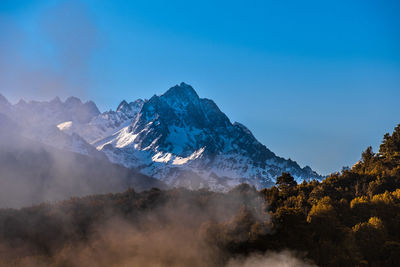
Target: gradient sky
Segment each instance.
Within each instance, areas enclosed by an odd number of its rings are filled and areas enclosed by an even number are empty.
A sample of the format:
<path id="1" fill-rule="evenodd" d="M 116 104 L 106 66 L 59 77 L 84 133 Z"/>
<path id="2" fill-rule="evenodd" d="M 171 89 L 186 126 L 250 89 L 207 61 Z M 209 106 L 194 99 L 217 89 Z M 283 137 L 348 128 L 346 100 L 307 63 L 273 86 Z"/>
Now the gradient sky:
<path id="1" fill-rule="evenodd" d="M 258 139 L 278 155 L 295 160 L 302 166 L 309 165 L 318 172 L 326 174 L 354 164 L 368 145 L 372 145 L 376 150 L 385 132 L 390 132 L 400 121 L 400 1 L 337 0 L 333 1 L 174 1 L 109 1 L 105 0 L 43 1 L 0 0 L 0 92 L 14 103 L 19 99 L 50 99 L 57 95 L 64 98 L 72 94 L 86 100 L 94 100 L 102 111 L 115 108 L 122 99 L 150 98 L 154 94 L 161 94 L 170 87 L 182 81 L 192 85 L 200 96 L 213 99 L 232 120 L 245 124 Z"/>

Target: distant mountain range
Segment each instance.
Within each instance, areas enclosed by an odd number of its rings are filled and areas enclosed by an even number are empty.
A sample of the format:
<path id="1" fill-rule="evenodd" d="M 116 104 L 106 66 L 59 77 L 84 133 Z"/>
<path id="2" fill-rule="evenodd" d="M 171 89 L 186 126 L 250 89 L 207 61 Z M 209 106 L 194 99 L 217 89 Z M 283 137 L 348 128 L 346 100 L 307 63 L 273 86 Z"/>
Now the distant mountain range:
<path id="1" fill-rule="evenodd" d="M 154 187 L 161 188 L 168 188 L 164 183 L 156 179 L 146 176 L 128 168 L 112 163 L 100 152 L 90 156 L 59 149 L 25 137 L 20 133 L 23 133 L 22 127 L 0 112 L 0 208 L 16 208 L 49 201 L 60 201 L 71 197 L 83 196 L 95 194 L 118 192 L 125 191 L 128 187 L 133 188 L 137 191 L 148 190 Z M 80 143 L 73 143 L 79 147 Z"/>
<path id="2" fill-rule="evenodd" d="M 106 158 L 113 163 L 125 166 L 143 174 L 156 178 L 171 186 L 183 186 L 191 189 L 204 188 L 222 191 L 244 182 L 254 185 L 258 188 L 271 186 L 282 172 L 290 172 L 298 182 L 323 178 L 307 166 L 302 168 L 294 161 L 277 156 L 254 137 L 249 129 L 237 122 L 232 123 L 212 100 L 199 97 L 193 88 L 184 82 L 171 88 L 160 96 L 155 95 L 148 100 L 139 99 L 132 102 L 122 101 L 115 111 L 100 113 L 94 102 L 83 103 L 78 98 L 70 97 L 64 102 L 57 98 L 49 102 L 25 101 L 12 105 L 0 94 L 0 112 L 6 115 L 18 125 L 22 125 L 21 133 L 24 137 L 33 139 L 60 149 L 71 151 L 104 160 Z"/>

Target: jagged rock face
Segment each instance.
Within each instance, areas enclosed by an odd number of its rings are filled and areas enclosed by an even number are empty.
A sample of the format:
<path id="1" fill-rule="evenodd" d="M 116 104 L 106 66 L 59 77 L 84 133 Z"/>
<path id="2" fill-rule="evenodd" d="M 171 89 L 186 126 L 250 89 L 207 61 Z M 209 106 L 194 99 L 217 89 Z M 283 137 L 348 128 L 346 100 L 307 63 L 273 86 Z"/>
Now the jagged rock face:
<path id="1" fill-rule="evenodd" d="M 299 181 L 322 178 L 307 166 L 302 168 L 294 161 L 277 156 L 255 138 L 249 129 L 237 122 L 232 123 L 212 100 L 200 98 L 190 85 L 182 83 L 171 88 L 161 96 L 155 95 L 148 100 L 137 100 L 133 102 L 122 101 L 115 111 L 100 113 L 93 102 L 82 103 L 79 99 L 72 97 L 63 102 L 57 98 L 49 102 L 21 102 L 11 106 L 12 113 L 23 118 L 28 114 L 28 123 L 35 124 L 33 137 L 37 140 L 54 143 L 57 147 L 84 154 L 96 154 L 88 148 L 95 148 L 106 155 L 110 161 L 137 170 L 146 175 L 157 178 L 173 186 L 183 186 L 193 189 L 205 187 L 215 190 L 227 190 L 240 183 L 246 182 L 259 188 L 273 185 L 277 176 L 284 172 L 289 172 Z M 0 106 L 10 108 L 6 101 L 0 99 Z M 47 127 L 38 126 L 43 124 Z"/>
<path id="2" fill-rule="evenodd" d="M 277 177 L 284 171 L 291 172 L 299 181 L 320 177 L 308 167 L 302 168 L 295 162 L 278 157 L 258 141 L 246 127 L 239 123 L 231 123 L 229 119 L 217 106 L 212 100 L 200 98 L 191 86 L 182 83 L 171 88 L 161 96 L 154 96 L 144 103 L 140 111 L 132 121 L 130 125 L 122 129 L 111 136 L 94 143 L 97 148 L 105 152 L 112 161 L 130 167 L 140 169 L 143 173 L 156 177 L 173 185 L 191 187 L 210 187 L 216 190 L 224 190 L 241 182 L 248 182 L 259 187 L 272 185 Z M 126 106 L 127 102 L 120 105 Z"/>
<path id="3" fill-rule="evenodd" d="M 136 116 L 141 109 L 143 105 L 144 101 L 141 99 L 136 100 L 136 101 L 128 103 L 124 100 L 120 103 L 116 111 L 111 110 L 97 115 L 92 117 L 89 122 L 85 123 L 81 123 L 78 121 L 67 121 L 58 125 L 59 129 L 69 134 L 76 133 L 83 137 L 86 141 L 90 143 L 94 143 L 113 134 L 123 128 L 129 125 Z"/>
<path id="4" fill-rule="evenodd" d="M 135 140 L 138 149 L 150 149 L 172 153 L 181 157 L 187 157 L 199 149 L 204 148 L 204 153 L 208 156 L 214 156 L 220 153 L 229 153 L 240 152 L 251 158 L 255 164 L 259 164 L 261 167 L 265 167 L 265 161 L 275 156 L 271 151 L 257 141 L 248 129 L 239 123 L 232 124 L 226 115 L 220 111 L 216 104 L 212 100 L 206 99 L 200 99 L 191 86 L 183 83 L 173 87 L 161 96 L 154 96 L 144 104 L 142 109 L 137 118 L 132 124 L 132 133 L 138 135 Z"/>
<path id="5" fill-rule="evenodd" d="M 131 119 L 135 117 L 142 107 L 144 102 L 142 99 L 138 99 L 138 100 L 129 103 L 125 100 L 122 101 L 117 108 L 116 112 L 119 113 L 126 115 L 126 117 Z"/>

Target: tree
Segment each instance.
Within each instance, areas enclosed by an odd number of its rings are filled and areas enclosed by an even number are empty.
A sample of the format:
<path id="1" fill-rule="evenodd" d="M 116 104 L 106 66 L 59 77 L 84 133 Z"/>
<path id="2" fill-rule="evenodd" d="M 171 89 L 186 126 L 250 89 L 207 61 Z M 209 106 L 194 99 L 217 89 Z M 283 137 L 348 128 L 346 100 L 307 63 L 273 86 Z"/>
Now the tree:
<path id="1" fill-rule="evenodd" d="M 369 165 L 369 163 L 371 163 L 375 155 L 371 146 L 370 146 L 363 152 L 362 153 L 362 160 L 365 165 Z"/>
<path id="2" fill-rule="evenodd" d="M 399 157 L 400 151 L 400 124 L 395 127 L 395 128 L 392 134 L 386 133 L 384 136 L 382 144 L 380 145 L 379 154 L 387 158 L 394 158 Z"/>
<path id="3" fill-rule="evenodd" d="M 285 189 L 297 186 L 297 182 L 294 179 L 290 174 L 290 173 L 283 172 L 282 175 L 277 178 L 276 183 L 277 184 L 279 189 Z"/>
<path id="4" fill-rule="evenodd" d="M 357 244 L 366 260 L 370 263 L 379 261 L 384 246 L 384 242 L 387 238 L 385 228 L 381 219 L 377 217 L 371 217 L 367 222 L 359 223 L 352 228 L 355 239 Z M 376 265 L 375 263 L 370 265 Z"/>
<path id="5" fill-rule="evenodd" d="M 336 219 L 337 215 L 333 206 L 332 200 L 331 200 L 329 196 L 327 196 L 319 200 L 317 204 L 313 205 L 307 217 L 307 221 L 310 223 L 314 221 L 321 221 L 325 223 L 326 222 L 332 221 Z"/>

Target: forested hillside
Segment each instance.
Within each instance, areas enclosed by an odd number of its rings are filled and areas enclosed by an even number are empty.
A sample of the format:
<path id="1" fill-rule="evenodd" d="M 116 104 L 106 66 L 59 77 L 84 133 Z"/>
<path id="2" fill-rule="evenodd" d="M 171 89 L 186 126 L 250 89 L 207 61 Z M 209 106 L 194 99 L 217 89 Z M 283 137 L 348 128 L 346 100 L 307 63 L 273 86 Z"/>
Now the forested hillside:
<path id="1" fill-rule="evenodd" d="M 137 194 L 133 189 L 119 194 L 98 195 L 72 199 L 54 204 L 44 204 L 18 210 L 10 209 L 0 210 L 0 257 L 6 267 L 10 264 L 40 266 L 47 264 L 58 266 L 101 266 L 134 264 L 152 266 L 219 266 L 223 265 L 238 266 L 247 258 L 259 254 L 269 258 L 273 252 L 296 259 L 296 265 L 343 266 L 396 266 L 400 261 L 400 124 L 392 134 L 385 135 L 378 153 L 374 153 L 370 147 L 362 154 L 361 160 L 350 169 L 328 177 L 323 181 L 304 182 L 298 186 L 290 174 L 284 173 L 277 180 L 277 186 L 259 191 L 243 183 L 227 193 L 212 192 L 205 190 L 191 191 L 184 189 L 176 189 L 165 191 L 154 189 Z"/>

